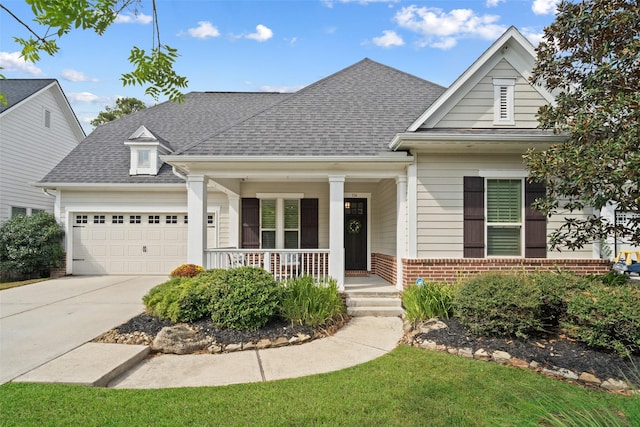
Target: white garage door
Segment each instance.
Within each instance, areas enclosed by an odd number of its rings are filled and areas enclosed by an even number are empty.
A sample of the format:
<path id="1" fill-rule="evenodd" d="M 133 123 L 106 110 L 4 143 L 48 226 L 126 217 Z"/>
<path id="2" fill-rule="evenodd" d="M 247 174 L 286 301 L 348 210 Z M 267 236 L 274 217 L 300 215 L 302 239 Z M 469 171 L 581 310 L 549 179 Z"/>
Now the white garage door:
<path id="1" fill-rule="evenodd" d="M 142 214 L 134 213 L 75 213 L 73 221 L 73 274 L 167 274 L 177 266 L 186 262 L 187 256 L 187 216 L 183 213 Z M 215 242 L 215 215 L 209 214 L 208 242 Z"/>

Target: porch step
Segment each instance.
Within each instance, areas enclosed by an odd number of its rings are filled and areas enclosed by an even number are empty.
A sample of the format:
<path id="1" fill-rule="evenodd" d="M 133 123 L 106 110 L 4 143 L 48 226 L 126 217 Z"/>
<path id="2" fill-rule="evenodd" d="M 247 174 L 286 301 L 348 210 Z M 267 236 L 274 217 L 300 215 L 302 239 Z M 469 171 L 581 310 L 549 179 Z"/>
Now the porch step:
<path id="1" fill-rule="evenodd" d="M 349 286 L 345 286 L 347 313 L 353 317 L 364 316 L 391 317 L 401 316 L 404 312 L 401 303 L 400 294 L 396 289 L 391 286 Z"/>

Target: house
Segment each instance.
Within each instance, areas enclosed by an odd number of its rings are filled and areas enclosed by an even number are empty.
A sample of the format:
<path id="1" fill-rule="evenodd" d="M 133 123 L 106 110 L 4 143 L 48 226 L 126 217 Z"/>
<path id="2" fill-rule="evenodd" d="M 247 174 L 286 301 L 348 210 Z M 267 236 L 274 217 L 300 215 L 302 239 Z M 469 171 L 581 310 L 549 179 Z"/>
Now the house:
<path id="1" fill-rule="evenodd" d="M 53 79 L 0 79 L 0 93 L 5 94 L 7 105 L 0 104 L 0 224 L 18 214 L 28 215 L 41 211 L 54 212 L 55 195 L 40 188 L 36 188 L 32 184 L 40 180 L 86 137 L 58 82 Z"/>
<path id="2" fill-rule="evenodd" d="M 537 107 L 554 99 L 544 88 L 532 86 L 527 79 L 534 63 L 534 47 L 512 26 L 448 89 L 367 59 L 323 79 L 292 94 L 264 93 L 188 93 L 184 104 L 165 103 L 100 126 L 38 183 L 39 187 L 57 191 L 57 215 L 67 229 L 67 272 L 71 274 L 165 274 L 180 263 L 191 262 L 208 268 L 258 264 L 279 277 L 303 273 L 334 277 L 342 287 L 345 274 L 376 274 L 400 289 L 421 277 L 454 281 L 459 275 L 492 269 L 545 269 L 568 268 L 581 272 L 606 272 L 610 264 L 600 259 L 596 244 L 579 251 L 547 252 L 546 236 L 562 218 L 546 218 L 530 208 L 531 201 L 545 192 L 542 186 L 528 183 L 522 155 L 529 146 L 543 148 L 563 141 L 563 137 L 536 128 Z"/>

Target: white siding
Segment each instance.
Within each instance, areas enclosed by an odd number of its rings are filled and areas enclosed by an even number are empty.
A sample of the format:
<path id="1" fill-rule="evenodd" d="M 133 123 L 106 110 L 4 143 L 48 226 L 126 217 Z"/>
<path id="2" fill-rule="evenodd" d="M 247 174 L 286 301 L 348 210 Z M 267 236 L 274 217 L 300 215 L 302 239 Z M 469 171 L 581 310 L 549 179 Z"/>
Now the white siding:
<path id="1" fill-rule="evenodd" d="M 539 107 L 546 104 L 545 99 L 532 87 L 528 81 L 524 78 L 511 66 L 507 60 L 503 59 L 473 88 L 462 98 L 458 104 L 451 109 L 435 127 L 442 128 L 536 128 L 538 123 L 536 117 Z M 515 118 L 515 125 L 509 126 L 494 126 L 494 90 L 492 78 L 516 78 L 514 106 Z"/>
<path id="2" fill-rule="evenodd" d="M 372 196 L 372 222 L 375 225 L 372 230 L 372 252 L 385 254 L 395 256 L 396 252 L 396 184 L 394 180 L 388 179 L 380 182 L 377 186 L 376 191 Z"/>
<path id="3" fill-rule="evenodd" d="M 453 155 L 436 155 L 420 154 L 418 163 L 417 230 L 418 258 L 463 258 L 463 176 L 478 176 L 480 170 L 525 170 L 520 155 L 476 155 L 471 156 Z M 592 255 L 592 247 L 590 245 L 579 251 L 548 252 L 548 258 L 569 258 L 590 259 Z M 548 233 L 558 227 L 563 217 L 551 217 L 548 223 Z"/>
<path id="4" fill-rule="evenodd" d="M 0 118 L 0 223 L 9 218 L 12 206 L 42 209 L 52 213 L 55 199 L 44 194 L 42 190 L 30 185 L 41 179 L 77 145 L 78 141 L 65 117 L 62 109 L 50 89 L 29 100 L 6 111 Z M 51 111 L 50 129 L 44 126 L 44 109 Z"/>

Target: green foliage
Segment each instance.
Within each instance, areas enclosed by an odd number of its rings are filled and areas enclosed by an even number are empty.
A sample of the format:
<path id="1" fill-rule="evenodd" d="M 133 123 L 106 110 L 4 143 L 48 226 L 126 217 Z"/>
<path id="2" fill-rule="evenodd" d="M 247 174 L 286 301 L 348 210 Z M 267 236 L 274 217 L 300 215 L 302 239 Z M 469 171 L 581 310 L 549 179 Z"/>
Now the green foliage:
<path id="1" fill-rule="evenodd" d="M 202 273 L 204 270 L 202 267 L 194 264 L 182 264 L 170 272 L 169 277 L 194 277 Z"/>
<path id="2" fill-rule="evenodd" d="M 640 212 L 640 188 L 637 172 L 640 168 L 640 93 L 637 89 L 640 85 L 640 3 L 636 0 L 584 0 L 577 2 L 561 1 L 555 22 L 544 30 L 544 37 L 537 50 L 537 64 L 533 71 L 532 81 L 558 93 L 553 104 L 542 107 L 539 112 L 540 127 L 564 133 L 568 137 L 567 141 L 542 151 L 530 150 L 524 158 L 532 179 L 546 184 L 547 197 L 538 201 L 535 206 L 546 214 L 580 211 L 587 206 L 593 207 L 595 212 L 611 202 L 616 203 L 616 209 L 623 212 Z M 551 248 L 563 245 L 571 249 L 578 248 L 611 235 L 640 245 L 640 220 L 636 219 L 621 223 L 609 222 L 606 217 L 593 215 L 574 217 L 565 215 L 563 224 L 550 235 Z"/>
<path id="3" fill-rule="evenodd" d="M 540 288 L 532 285 L 524 273 L 487 273 L 474 276 L 462 283 L 456 298 L 456 312 L 461 322 L 475 335 L 508 336 L 514 335 L 525 338 L 529 333 L 542 330 L 544 325 L 541 319 L 542 292 Z"/>
<path id="4" fill-rule="evenodd" d="M 133 97 L 123 97 L 116 100 L 114 107 L 106 106 L 104 111 L 100 111 L 97 117 L 90 122 L 92 126 L 97 126 L 104 123 L 107 123 L 130 114 L 146 109 L 146 105 L 143 101 Z"/>
<path id="5" fill-rule="evenodd" d="M 577 293 L 568 301 L 567 317 L 563 324 L 569 334 L 591 346 L 615 351 L 624 356 L 631 354 L 640 354 L 640 288 L 633 285 L 607 286 L 595 283 L 588 290 Z"/>
<path id="6" fill-rule="evenodd" d="M 227 270 L 219 275 L 212 289 L 212 295 L 210 307 L 211 318 L 218 327 L 242 330 L 255 330 L 265 325 L 277 312 L 281 300 L 282 288 L 274 279 L 271 274 L 261 268 L 249 267 L 241 267 Z"/>
<path id="7" fill-rule="evenodd" d="M 215 277 L 221 276 L 210 273 L 201 276 L 191 277 L 173 277 L 169 280 L 151 289 L 143 298 L 147 311 L 159 317 L 169 319 L 174 322 L 193 322 L 210 316 L 210 306 L 216 284 Z"/>
<path id="8" fill-rule="evenodd" d="M 62 266 L 64 251 L 62 247 L 62 240 L 65 234 L 63 229 L 56 221 L 54 215 L 44 212 L 29 216 L 18 215 L 5 222 L 0 228 L 0 270 L 7 273 L 11 272 L 26 277 L 48 277 L 50 269 Z"/>
<path id="9" fill-rule="evenodd" d="M 449 318 L 453 313 L 453 303 L 455 291 L 455 287 L 449 284 L 427 281 L 420 285 L 414 284 L 405 289 L 402 295 L 402 302 L 407 318 L 410 322 L 418 322 L 427 320 L 436 317 Z"/>
<path id="10" fill-rule="evenodd" d="M 150 54 L 147 54 L 144 49 L 141 49 L 136 46 L 132 48 L 129 58 L 130 63 L 135 66 L 134 71 L 122 75 L 121 80 L 125 86 L 130 85 L 138 85 L 151 84 L 145 89 L 145 93 L 157 100 L 161 94 L 167 96 L 171 101 L 184 102 L 184 94 L 179 90 L 187 87 L 188 83 L 186 77 L 180 76 L 173 70 L 173 64 L 178 56 L 177 50 L 167 45 L 160 45 L 152 49 Z"/>
<path id="11" fill-rule="evenodd" d="M 344 303 L 338 291 L 335 280 L 330 280 L 329 282 L 319 283 L 311 276 L 302 276 L 286 281 L 284 285 L 285 289 L 280 310 L 281 315 L 292 323 L 303 325 L 315 326 L 322 325 L 345 312 Z"/>
<path id="12" fill-rule="evenodd" d="M 138 13 L 137 7 L 142 0 L 25 0 L 31 6 L 34 22 L 45 29 L 47 33 L 39 34 L 21 19 L 16 16 L 4 5 L 0 6 L 25 28 L 30 34 L 29 38 L 14 37 L 15 41 L 21 45 L 21 53 L 25 60 L 35 63 L 40 60 L 41 52 L 53 56 L 60 51 L 59 40 L 74 29 L 91 30 L 101 36 L 115 21 L 118 16 L 126 10 L 132 10 L 134 14 Z M 174 71 L 174 63 L 178 55 L 177 50 L 161 43 L 156 8 L 156 0 L 151 0 L 153 16 L 152 34 L 153 46 L 150 54 L 137 47 L 133 47 L 129 60 L 135 68 L 134 72 L 123 74 L 121 79 L 124 85 L 149 85 L 144 92 L 156 99 L 165 94 L 171 101 L 183 102 L 184 96 L 180 90 L 186 88 L 188 83 L 186 77 L 180 76 Z M 0 103 L 4 99 L 0 94 Z"/>

